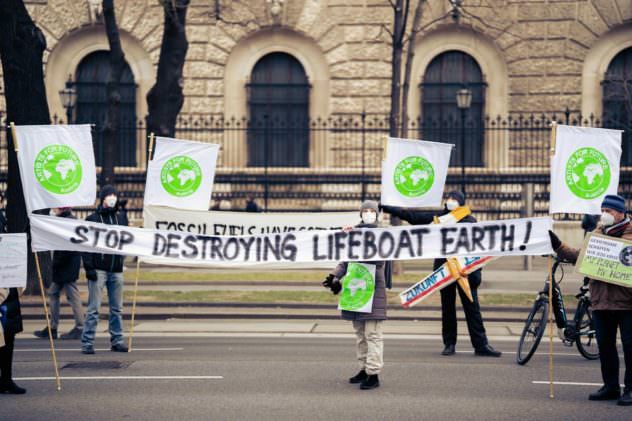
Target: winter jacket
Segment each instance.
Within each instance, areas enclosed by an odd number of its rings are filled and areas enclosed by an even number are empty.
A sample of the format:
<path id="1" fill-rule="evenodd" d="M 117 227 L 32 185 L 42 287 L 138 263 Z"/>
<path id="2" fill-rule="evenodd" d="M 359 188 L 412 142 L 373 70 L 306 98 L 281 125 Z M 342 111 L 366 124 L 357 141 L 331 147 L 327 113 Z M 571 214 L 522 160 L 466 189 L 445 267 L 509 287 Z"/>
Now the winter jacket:
<path id="1" fill-rule="evenodd" d="M 78 279 L 81 262 L 81 255 L 79 252 L 71 251 L 63 251 L 54 251 L 53 256 L 53 282 L 60 285 L 74 282 Z M 76 219 L 70 210 L 68 210 L 57 216 L 67 218 Z"/>
<path id="2" fill-rule="evenodd" d="M 0 210 L 0 233 L 6 233 L 8 228 L 7 223 L 7 221 L 5 217 L 4 212 L 3 210 Z"/>
<path id="3" fill-rule="evenodd" d="M 119 273 L 123 271 L 124 256 L 116 254 L 90 253 L 83 253 L 82 256 L 87 278 L 92 280 L 96 280 L 96 270 Z M 128 226 L 128 220 L 126 212 L 117 207 L 113 208 L 106 208 L 100 205 L 95 212 L 86 218 L 87 221 L 102 223 L 109 225 L 115 225 Z"/>
<path id="4" fill-rule="evenodd" d="M 593 279 L 589 279 L 589 287 L 592 310 L 632 310 L 632 288 L 617 285 Z M 595 230 L 605 235 L 624 239 L 628 240 L 632 240 L 632 224 L 628 217 L 623 221 L 608 228 L 599 227 Z M 581 250 L 572 248 L 563 243 L 556 251 L 560 258 L 576 263 Z"/>
<path id="5" fill-rule="evenodd" d="M 0 307 L 4 336 L 15 335 L 22 332 L 23 328 L 18 288 L 0 288 Z"/>

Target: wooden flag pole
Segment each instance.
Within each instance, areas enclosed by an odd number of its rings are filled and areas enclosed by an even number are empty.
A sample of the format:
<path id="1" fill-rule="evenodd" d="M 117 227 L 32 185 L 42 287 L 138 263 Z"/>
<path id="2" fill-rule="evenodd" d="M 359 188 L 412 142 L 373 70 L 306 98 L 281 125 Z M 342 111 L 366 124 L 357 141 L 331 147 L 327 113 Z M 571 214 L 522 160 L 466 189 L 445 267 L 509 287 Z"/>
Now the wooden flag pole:
<path id="1" fill-rule="evenodd" d="M 45 290 L 40 267 L 39 257 L 35 251 L 33 254 L 35 259 L 37 275 L 42 298 L 45 315 L 50 346 L 53 362 L 55 373 L 57 389 L 59 392 L 61 389 L 61 382 L 56 354 L 54 345 L 54 341 L 52 337 L 52 332 L 48 310 Z M 14 122 L 10 122 L 10 126 L 15 154 L 19 153 L 19 145 Z"/>
<path id="2" fill-rule="evenodd" d="M 553 399 L 554 397 L 554 391 L 553 374 L 554 376 L 553 345 L 554 332 L 553 321 L 553 291 L 552 256 L 549 256 L 548 262 L 549 282 L 549 315 L 548 313 L 549 319 L 548 321 L 549 325 L 549 374 L 550 398 Z"/>
<path id="3" fill-rule="evenodd" d="M 555 121 L 551 121 L 551 127 L 550 148 L 550 154 L 552 157 L 555 153 L 556 145 L 556 136 L 557 124 Z"/>

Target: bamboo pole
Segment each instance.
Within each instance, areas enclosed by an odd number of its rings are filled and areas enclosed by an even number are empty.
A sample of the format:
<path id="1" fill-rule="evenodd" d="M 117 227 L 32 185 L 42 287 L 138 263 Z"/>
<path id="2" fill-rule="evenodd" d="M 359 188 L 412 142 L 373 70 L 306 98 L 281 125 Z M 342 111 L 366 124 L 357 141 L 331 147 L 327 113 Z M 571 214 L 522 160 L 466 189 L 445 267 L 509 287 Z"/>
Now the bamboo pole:
<path id="1" fill-rule="evenodd" d="M 549 256 L 548 262 L 549 284 L 549 315 L 548 313 L 549 321 L 548 319 L 549 327 L 549 373 L 550 399 L 554 399 L 554 389 L 553 376 L 554 374 L 553 347 L 554 330 L 553 323 L 553 284 L 552 265 L 552 261 L 553 257 Z"/>

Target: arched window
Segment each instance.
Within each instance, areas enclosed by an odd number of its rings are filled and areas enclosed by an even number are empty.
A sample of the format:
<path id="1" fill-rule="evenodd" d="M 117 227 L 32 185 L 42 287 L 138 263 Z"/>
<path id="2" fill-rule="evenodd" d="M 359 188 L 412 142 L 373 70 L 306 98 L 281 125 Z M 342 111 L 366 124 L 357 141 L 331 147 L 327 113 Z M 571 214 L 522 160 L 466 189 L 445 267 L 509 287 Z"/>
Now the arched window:
<path id="1" fill-rule="evenodd" d="M 480 67 L 476 61 L 469 55 L 460 51 L 447 51 L 434 58 L 427 67 L 421 85 L 422 108 L 421 135 L 424 140 L 452 143 L 456 143 L 457 147 L 452 155 L 451 165 L 461 165 L 461 155 L 465 153 L 465 166 L 483 166 L 484 126 L 485 89 L 486 84 Z M 463 112 L 458 108 L 456 99 L 457 91 L 463 88 L 467 88 L 472 92 L 471 107 Z M 461 117 L 465 118 L 465 127 L 464 145 L 461 147 L 463 121 Z"/>
<path id="2" fill-rule="evenodd" d="M 608 67 L 602 84 L 603 90 L 603 123 L 604 127 L 626 130 L 623 135 L 623 146 L 622 165 L 632 165 L 632 55 L 632 46 L 619 52 L 610 63 Z"/>
<path id="3" fill-rule="evenodd" d="M 106 84 L 110 74 L 109 51 L 96 51 L 83 58 L 77 67 L 75 81 L 77 96 L 75 123 L 88 123 L 96 125 L 93 135 L 95 146 L 95 157 L 98 166 L 102 162 L 103 152 L 103 140 L 102 129 L 106 121 L 107 107 L 107 101 Z M 125 63 L 120 83 L 121 103 L 120 124 L 117 166 L 136 166 L 136 85 L 129 65 Z"/>
<path id="4" fill-rule="evenodd" d="M 248 133 L 248 162 L 250 166 L 309 166 L 309 94 L 310 86 L 305 72 L 300 62 L 290 55 L 285 53 L 275 52 L 262 57 L 253 68 L 250 83 L 247 84 L 250 125 Z"/>

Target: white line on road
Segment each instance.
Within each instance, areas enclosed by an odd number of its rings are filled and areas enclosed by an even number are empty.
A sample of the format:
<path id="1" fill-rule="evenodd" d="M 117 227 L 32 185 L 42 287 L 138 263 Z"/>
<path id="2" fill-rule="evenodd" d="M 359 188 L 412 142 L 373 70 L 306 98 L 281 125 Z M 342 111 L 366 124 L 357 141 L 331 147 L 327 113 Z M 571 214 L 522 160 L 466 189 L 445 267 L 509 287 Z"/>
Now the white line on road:
<path id="1" fill-rule="evenodd" d="M 70 377 L 61 377 L 61 380 L 220 380 L 225 378 L 222 376 L 74 376 Z M 19 381 L 34 381 L 55 380 L 55 377 L 19 377 L 13 379 Z"/>
<path id="2" fill-rule="evenodd" d="M 555 385 L 576 386 L 587 386 L 596 387 L 603 386 L 603 384 L 601 383 L 597 383 L 575 382 L 560 382 L 554 381 L 553 384 Z M 544 385 L 549 385 L 549 381 L 532 381 L 533 384 Z M 624 386 L 622 383 L 621 387 L 623 388 Z"/>
<path id="3" fill-rule="evenodd" d="M 183 351 L 185 348 L 133 348 L 132 353 L 136 351 Z M 50 348 L 31 348 L 29 349 L 14 349 L 14 352 L 50 352 Z M 72 351 L 79 352 L 82 350 L 78 347 L 79 348 L 56 348 L 55 351 L 60 352 L 65 352 Z M 95 348 L 95 351 L 110 351 L 110 348 Z"/>

